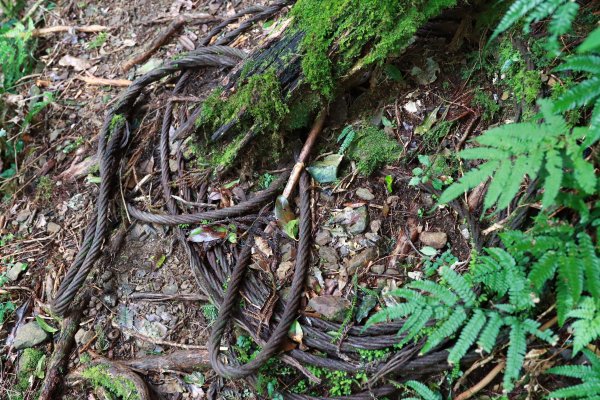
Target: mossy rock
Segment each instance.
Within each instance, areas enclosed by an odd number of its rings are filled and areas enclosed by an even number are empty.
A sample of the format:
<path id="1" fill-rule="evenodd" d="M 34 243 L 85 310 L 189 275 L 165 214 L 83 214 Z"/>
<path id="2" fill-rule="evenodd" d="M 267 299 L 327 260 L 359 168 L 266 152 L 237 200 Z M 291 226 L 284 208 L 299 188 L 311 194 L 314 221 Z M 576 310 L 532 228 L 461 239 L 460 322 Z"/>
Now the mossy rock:
<path id="1" fill-rule="evenodd" d="M 383 166 L 397 161 L 401 154 L 402 148 L 396 141 L 392 139 L 382 130 L 372 127 L 367 127 L 357 131 L 356 137 L 348 152 L 349 158 L 357 163 L 357 168 L 360 173 L 367 176 L 371 174 Z"/>

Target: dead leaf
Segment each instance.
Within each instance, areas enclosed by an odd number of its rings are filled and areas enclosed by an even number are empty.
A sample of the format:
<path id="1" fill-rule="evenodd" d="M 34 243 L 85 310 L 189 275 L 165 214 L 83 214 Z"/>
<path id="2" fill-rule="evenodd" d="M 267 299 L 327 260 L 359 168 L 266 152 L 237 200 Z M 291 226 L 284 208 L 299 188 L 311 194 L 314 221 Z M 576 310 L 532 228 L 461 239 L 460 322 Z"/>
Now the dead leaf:
<path id="1" fill-rule="evenodd" d="M 271 257 L 273 254 L 273 252 L 267 241 L 263 238 L 259 236 L 258 235 L 255 239 L 255 244 L 257 249 L 267 257 Z"/>
<path id="2" fill-rule="evenodd" d="M 64 66 L 68 66 L 73 67 L 77 71 L 83 71 L 91 68 L 92 64 L 88 60 L 80 58 L 75 57 L 68 54 L 64 56 L 59 60 L 59 65 Z"/>

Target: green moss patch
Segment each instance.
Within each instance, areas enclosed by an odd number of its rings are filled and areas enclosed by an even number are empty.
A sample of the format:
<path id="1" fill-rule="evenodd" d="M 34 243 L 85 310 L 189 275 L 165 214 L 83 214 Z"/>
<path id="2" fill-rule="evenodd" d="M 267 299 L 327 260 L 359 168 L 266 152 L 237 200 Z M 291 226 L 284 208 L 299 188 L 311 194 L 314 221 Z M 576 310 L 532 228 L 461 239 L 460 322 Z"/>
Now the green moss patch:
<path id="1" fill-rule="evenodd" d="M 112 394 L 124 400 L 138 400 L 140 397 L 133 382 L 125 378 L 113 375 L 109 373 L 109 366 L 102 364 L 98 364 L 85 369 L 82 374 L 83 377 L 91 382 L 96 387 L 100 386 Z"/>
<path id="2" fill-rule="evenodd" d="M 348 152 L 348 156 L 357 163 L 357 168 L 360 173 L 366 175 L 370 175 L 378 169 L 387 164 L 395 162 L 399 158 L 402 149 L 398 143 L 392 139 L 382 130 L 372 127 L 367 127 L 358 131 L 355 139 Z"/>
<path id="3" fill-rule="evenodd" d="M 456 0 L 414 0 L 406 3 L 396 0 L 298 0 L 292 9 L 291 14 L 295 19 L 295 26 L 306 33 L 300 48 L 303 52 L 302 69 L 312 89 L 316 90 L 329 97 L 333 95 L 336 80 L 346 74 L 359 58 L 365 64 L 382 61 L 392 53 L 400 52 L 410 43 L 418 28 L 430 18 L 439 14 L 442 9 L 454 5 Z M 335 55 L 332 59 L 331 51 L 335 44 Z M 369 49 L 365 54 L 365 48 Z"/>
<path id="4" fill-rule="evenodd" d="M 43 359 L 45 358 L 45 354 L 39 350 L 31 348 L 26 348 L 23 352 L 19 361 L 17 377 L 17 389 L 22 392 L 26 391 L 29 388 L 31 376 L 35 376 L 36 372 L 43 373 Z"/>

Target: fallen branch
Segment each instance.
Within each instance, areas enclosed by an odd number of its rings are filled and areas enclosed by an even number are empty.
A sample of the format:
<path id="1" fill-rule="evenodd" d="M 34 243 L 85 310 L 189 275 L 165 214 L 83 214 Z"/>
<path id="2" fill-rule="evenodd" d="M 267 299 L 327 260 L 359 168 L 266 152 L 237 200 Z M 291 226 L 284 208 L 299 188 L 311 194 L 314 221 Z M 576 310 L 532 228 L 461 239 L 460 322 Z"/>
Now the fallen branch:
<path id="1" fill-rule="evenodd" d="M 323 128 L 327 113 L 326 111 L 321 111 L 314 123 L 303 147 L 296 163 L 293 168 L 286 186 L 282 194 L 285 199 L 288 199 L 297 183 L 305 163 L 316 140 Z"/>
<path id="2" fill-rule="evenodd" d="M 153 301 L 207 301 L 209 300 L 207 296 L 196 294 L 177 294 L 169 295 L 161 293 L 145 292 L 137 292 L 132 294 L 128 297 L 132 300 L 143 300 L 152 302 Z"/>
<path id="3" fill-rule="evenodd" d="M 81 80 L 90 85 L 101 86 L 110 86 L 127 87 L 131 85 L 132 81 L 124 79 L 110 79 L 100 78 L 92 76 L 76 76 L 77 79 Z"/>
<path id="4" fill-rule="evenodd" d="M 34 29 L 31 36 L 38 37 L 49 35 L 56 33 L 69 32 L 74 31 L 76 32 L 91 33 L 103 32 L 111 29 L 110 27 L 99 25 L 76 26 L 61 25 L 57 26 L 49 27 L 44 28 Z"/>
<path id="5" fill-rule="evenodd" d="M 52 399 L 64 373 L 67 358 L 74 344 L 74 339 L 75 333 L 78 329 L 83 312 L 88 302 L 90 297 L 89 293 L 84 293 L 81 299 L 79 307 L 75 308 L 73 312 L 62 321 L 61 331 L 55 344 L 54 350 L 47 364 L 47 375 L 40 392 L 39 400 L 48 400 Z"/>
<path id="6" fill-rule="evenodd" d="M 134 359 L 118 361 L 119 363 L 131 368 L 145 373 L 155 371 L 160 371 L 173 370 L 186 372 L 199 369 L 203 370 L 210 369 L 210 363 L 207 349 L 192 350 L 194 351 L 184 350 L 177 350 L 169 354 L 163 355 L 155 355 Z"/>
<path id="7" fill-rule="evenodd" d="M 186 22 L 186 18 L 182 16 L 179 16 L 173 20 L 165 30 L 159 33 L 159 34 L 150 44 L 147 49 L 141 53 L 134 56 L 123 64 L 121 68 L 123 72 L 126 72 L 134 66 L 147 60 L 162 46 L 169 40 L 171 36 L 179 30 Z"/>
<path id="8" fill-rule="evenodd" d="M 466 400 L 470 398 L 484 388 L 504 369 L 505 365 L 505 361 L 502 361 L 495 366 L 484 378 L 475 385 L 467 390 L 458 395 L 454 400 Z"/>

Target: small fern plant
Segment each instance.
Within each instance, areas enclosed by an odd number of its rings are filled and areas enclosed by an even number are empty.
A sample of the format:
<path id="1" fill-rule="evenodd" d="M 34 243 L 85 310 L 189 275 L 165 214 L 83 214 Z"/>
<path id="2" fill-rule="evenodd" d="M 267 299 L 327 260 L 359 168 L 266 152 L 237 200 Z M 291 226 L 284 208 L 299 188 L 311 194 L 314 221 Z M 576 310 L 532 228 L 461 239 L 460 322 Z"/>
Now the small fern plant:
<path id="1" fill-rule="evenodd" d="M 538 121 L 508 124 L 490 129 L 474 140 L 481 146 L 463 150 L 458 155 L 465 160 L 482 160 L 483 163 L 467 172 L 460 179 L 445 190 L 440 197 L 439 203 L 448 203 L 466 192 L 491 178 L 483 204 L 486 210 L 495 205 L 499 210 L 507 208 L 518 193 L 525 178 L 541 181 L 544 191 L 541 204 L 546 208 L 554 204 L 561 188 L 568 185 L 570 177 L 565 177 L 564 169 L 568 168 L 572 171 L 574 179 L 570 184 L 583 193 L 592 194 L 596 192 L 597 181 L 593 165 L 585 160 L 583 156 L 584 147 L 578 143 L 589 134 L 589 129 L 585 127 L 569 129 L 564 118 L 554 112 L 552 103 L 548 100 L 539 100 L 541 112 Z"/>
<path id="2" fill-rule="evenodd" d="M 428 280 L 413 281 L 403 288 L 388 293 L 399 298 L 404 302 L 383 309 L 372 316 L 367 322 L 366 327 L 385 321 L 405 319 L 399 334 L 403 336 L 399 344 L 401 346 L 411 341 L 420 339 L 426 331 L 426 341 L 419 352 L 423 355 L 442 344 L 450 337 L 457 335 L 457 339 L 449 351 L 448 362 L 453 365 L 457 364 L 476 343 L 479 352 L 491 352 L 494 348 L 502 328 L 506 327 L 509 331 L 510 342 L 508 347 L 506 368 L 503 383 L 504 389 L 509 392 L 514 386 L 514 382 L 519 376 L 527 346 L 526 335 L 531 334 L 549 343 L 555 343 L 556 339 L 551 331 L 541 331 L 539 323 L 527 317 L 528 312 L 533 309 L 534 305 L 525 272 L 515 261 L 509 253 L 499 248 L 490 248 L 473 263 L 468 274 L 460 275 L 447 265 L 439 268 L 440 281 Z M 492 301 L 492 305 L 488 306 L 486 299 Z M 480 288 L 483 294 L 477 294 Z"/>
<path id="3" fill-rule="evenodd" d="M 581 379 L 581 383 L 556 390 L 550 393 L 548 397 L 553 398 L 564 399 L 566 398 L 573 399 L 594 400 L 600 398 L 600 358 L 590 350 L 584 349 L 583 351 L 591 365 L 569 365 L 553 367 L 546 372 L 570 378 Z"/>
<path id="4" fill-rule="evenodd" d="M 415 393 L 415 395 L 410 397 L 406 397 L 402 400 L 442 400 L 442 396 L 439 392 L 435 392 L 421 382 L 413 380 L 410 380 L 404 383 L 404 385 L 407 389 Z"/>
<path id="5" fill-rule="evenodd" d="M 551 57 L 560 54 L 560 48 L 559 37 L 569 32 L 580 8 L 577 2 L 570 0 L 516 0 L 511 5 L 506 13 L 497 26 L 490 39 L 491 41 L 523 19 L 523 30 L 525 34 L 530 34 L 530 27 L 532 23 L 536 23 L 550 18 L 547 28 L 548 32 L 548 36 L 545 41 L 544 46 Z"/>
<path id="6" fill-rule="evenodd" d="M 0 64 L 3 76 L 3 81 L 0 87 L 0 93 L 7 91 L 12 90 L 15 83 L 22 77 L 31 72 L 33 58 L 31 54 L 33 49 L 34 42 L 32 34 L 34 29 L 33 23 L 30 18 L 27 26 L 19 22 L 13 24 L 5 23 L 0 28 Z"/>

